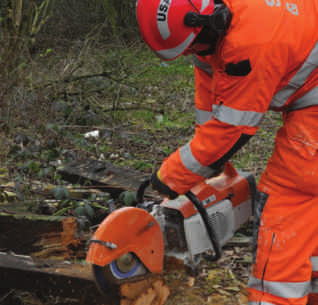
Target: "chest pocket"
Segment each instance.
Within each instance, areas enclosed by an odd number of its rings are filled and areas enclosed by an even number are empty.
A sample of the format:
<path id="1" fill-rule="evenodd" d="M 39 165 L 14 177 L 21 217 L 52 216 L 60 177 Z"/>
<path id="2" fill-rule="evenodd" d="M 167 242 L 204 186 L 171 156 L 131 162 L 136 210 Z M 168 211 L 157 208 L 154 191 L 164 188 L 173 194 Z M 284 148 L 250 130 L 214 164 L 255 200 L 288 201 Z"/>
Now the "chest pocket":
<path id="1" fill-rule="evenodd" d="M 250 60 L 248 59 L 244 60 L 243 60 L 235 64 L 236 63 L 231 63 L 227 64 L 225 69 L 225 73 L 231 76 L 246 76 L 250 73 L 252 69 L 251 67 Z"/>

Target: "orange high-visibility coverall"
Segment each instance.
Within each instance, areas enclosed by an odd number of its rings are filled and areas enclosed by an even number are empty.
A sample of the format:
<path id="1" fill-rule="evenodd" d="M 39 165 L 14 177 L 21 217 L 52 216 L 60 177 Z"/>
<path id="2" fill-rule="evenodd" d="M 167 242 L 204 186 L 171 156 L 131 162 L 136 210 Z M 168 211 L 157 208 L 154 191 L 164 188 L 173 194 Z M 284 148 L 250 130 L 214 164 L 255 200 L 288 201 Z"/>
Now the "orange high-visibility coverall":
<path id="1" fill-rule="evenodd" d="M 314 281 L 318 274 L 318 222 L 314 220 L 318 212 L 318 57 L 318 0 L 224 0 L 232 14 L 231 24 L 225 36 L 220 38 L 213 55 L 195 58 L 196 95 L 195 99 L 197 116 L 196 123 L 196 132 L 192 140 L 179 149 L 163 162 L 160 171 L 163 182 L 180 194 L 184 193 L 200 181 L 210 176 L 257 132 L 265 113 L 269 109 L 283 112 L 284 124 L 277 134 L 275 149 L 267 168 L 260 181 L 254 217 L 255 225 L 255 260 L 251 277 L 248 284 L 250 305 L 259 304 L 306 304 L 308 293 L 318 291 L 318 281 Z M 314 294 L 308 302 L 313 303 Z"/>

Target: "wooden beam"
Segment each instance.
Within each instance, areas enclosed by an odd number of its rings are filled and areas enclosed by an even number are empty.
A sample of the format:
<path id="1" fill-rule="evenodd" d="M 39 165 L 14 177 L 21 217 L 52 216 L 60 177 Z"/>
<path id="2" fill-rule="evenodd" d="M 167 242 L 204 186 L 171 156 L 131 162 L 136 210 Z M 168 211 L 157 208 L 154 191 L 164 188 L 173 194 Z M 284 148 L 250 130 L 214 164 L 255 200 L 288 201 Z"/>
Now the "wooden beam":
<path id="1" fill-rule="evenodd" d="M 70 259 L 75 255 L 74 251 L 75 249 L 77 258 L 82 258 L 86 256 L 84 252 L 80 257 L 81 248 L 84 248 L 85 242 L 84 237 L 77 237 L 77 225 L 76 218 L 72 217 L 51 216 L 30 214 L 18 214 L 0 213 L 0 251 L 7 251 L 9 250 L 15 253 L 31 255 L 35 257 L 46 258 L 58 257 L 61 259 Z"/>
<path id="2" fill-rule="evenodd" d="M 15 289 L 33 292 L 38 292 L 44 295 L 50 295 L 78 299 L 82 300 L 86 298 L 90 298 L 90 304 L 103 304 L 110 305 L 105 303 L 105 297 L 102 297 L 97 289 L 91 274 L 89 265 L 75 264 L 70 264 L 46 260 L 41 260 L 35 261 L 29 256 L 16 255 L 12 253 L 4 253 L 0 252 L 0 280 L 2 288 Z"/>
<path id="3" fill-rule="evenodd" d="M 93 186 L 97 186 L 107 192 L 116 197 L 122 192 L 126 190 L 137 190 L 140 184 L 149 176 L 131 169 L 119 167 L 115 166 L 109 162 L 105 162 L 92 159 L 86 159 L 88 160 L 74 161 L 62 166 L 57 169 L 58 173 L 62 176 L 63 179 L 72 183 L 85 184 L 89 181 Z"/>
<path id="4" fill-rule="evenodd" d="M 135 281 L 130 281 L 118 286 L 114 286 L 110 288 L 109 294 L 105 295 L 100 293 L 94 281 L 93 274 L 91 270 L 91 266 L 87 264 L 73 264 L 60 262 L 49 260 L 37 260 L 33 259 L 29 256 L 24 256 L 0 252 L 0 280 L 2 289 L 15 289 L 27 291 L 66 298 L 70 298 L 78 300 L 79 304 L 102 305 L 140 305 L 144 304 L 151 305 L 163 305 L 169 295 L 169 289 L 164 283 L 163 278 L 159 275 L 153 275 L 146 278 Z"/>

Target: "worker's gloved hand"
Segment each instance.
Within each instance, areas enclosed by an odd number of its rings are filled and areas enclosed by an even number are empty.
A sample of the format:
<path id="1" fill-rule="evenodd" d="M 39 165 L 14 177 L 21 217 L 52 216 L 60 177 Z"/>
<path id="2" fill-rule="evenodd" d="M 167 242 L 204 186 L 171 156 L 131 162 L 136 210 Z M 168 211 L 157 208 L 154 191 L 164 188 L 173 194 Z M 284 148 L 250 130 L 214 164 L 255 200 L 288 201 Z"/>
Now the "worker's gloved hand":
<path id="1" fill-rule="evenodd" d="M 169 198 L 170 199 L 176 199 L 179 195 L 179 194 L 171 189 L 165 184 L 163 183 L 161 179 L 160 170 L 152 174 L 151 178 L 150 183 L 152 189 Z"/>

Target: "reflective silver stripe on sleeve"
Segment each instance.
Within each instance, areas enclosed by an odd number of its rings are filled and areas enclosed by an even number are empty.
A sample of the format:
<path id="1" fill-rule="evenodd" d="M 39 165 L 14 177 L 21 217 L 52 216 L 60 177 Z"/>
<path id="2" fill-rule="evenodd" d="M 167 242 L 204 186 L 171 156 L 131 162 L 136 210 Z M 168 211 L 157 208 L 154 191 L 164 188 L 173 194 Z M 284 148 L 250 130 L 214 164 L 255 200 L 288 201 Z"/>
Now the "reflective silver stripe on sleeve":
<path id="1" fill-rule="evenodd" d="M 213 105 L 213 116 L 220 121 L 233 125 L 238 126 L 245 126 L 256 127 L 260 125 L 264 117 L 264 114 L 262 113 L 250 111 L 246 111 L 236 110 L 223 105 Z"/>
<path id="2" fill-rule="evenodd" d="M 310 91 L 300 98 L 298 99 L 289 106 L 288 105 L 287 111 L 291 111 L 304 108 L 315 105 L 318 105 L 318 87 L 316 87 Z"/>
<path id="3" fill-rule="evenodd" d="M 157 51 L 156 52 L 157 55 L 162 58 L 168 60 L 172 59 L 184 52 L 196 36 L 192 32 L 187 38 L 186 40 L 182 42 L 179 46 L 175 47 L 175 48 Z"/>
<path id="4" fill-rule="evenodd" d="M 187 169 L 195 174 L 196 174 L 205 178 L 208 178 L 212 176 L 216 171 L 207 166 L 203 166 L 197 161 L 193 155 L 191 150 L 190 143 L 187 143 L 187 144 L 180 148 L 180 154 L 183 164 Z"/>
<path id="5" fill-rule="evenodd" d="M 207 63 L 200 60 L 197 56 L 193 55 L 193 62 L 194 66 L 202 70 L 210 75 L 214 74 L 213 73 L 213 70 L 210 64 Z"/>
<path id="6" fill-rule="evenodd" d="M 287 85 L 275 94 L 271 102 L 270 106 L 274 108 L 278 108 L 284 106 L 288 99 L 303 85 L 310 74 L 317 68 L 318 64 L 318 41 L 315 46 L 311 52 L 309 56 L 302 66 L 298 71 L 291 79 Z"/>
<path id="7" fill-rule="evenodd" d="M 313 278 L 311 281 L 311 288 L 310 292 L 313 293 L 317 293 L 318 295 L 318 280 L 317 278 Z"/>
<path id="8" fill-rule="evenodd" d="M 196 109 L 196 122 L 198 125 L 202 125 L 206 122 L 211 120 L 212 118 L 212 112 L 208 111 L 207 111 Z"/>
<path id="9" fill-rule="evenodd" d="M 314 256 L 310 258 L 312 266 L 312 271 L 318 271 L 318 256 Z"/>
<path id="10" fill-rule="evenodd" d="M 252 276 L 250 276 L 248 283 L 248 287 L 259 291 L 268 293 L 272 295 L 284 298 L 301 298 L 305 296 L 310 292 L 311 286 L 311 281 L 297 282 L 282 282 L 266 281 L 258 279 Z"/>

